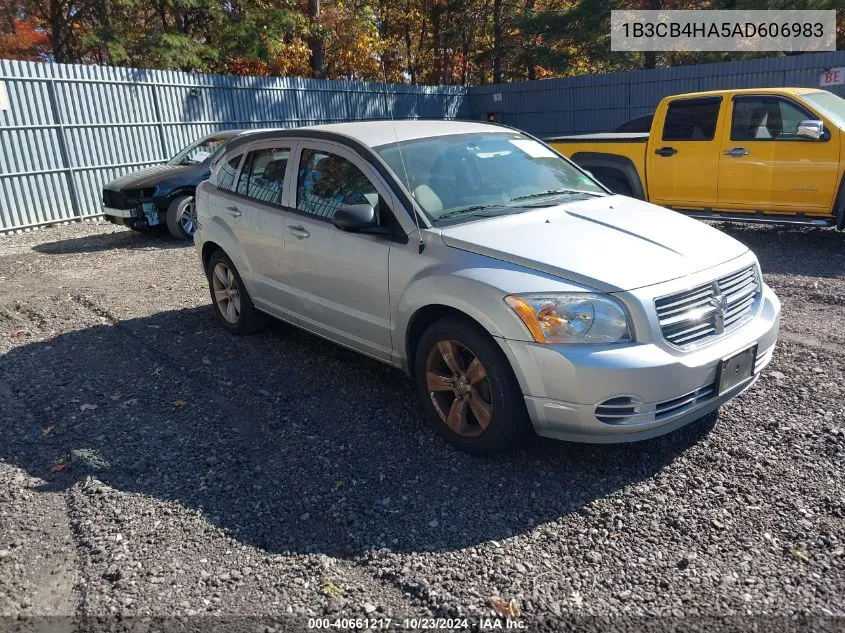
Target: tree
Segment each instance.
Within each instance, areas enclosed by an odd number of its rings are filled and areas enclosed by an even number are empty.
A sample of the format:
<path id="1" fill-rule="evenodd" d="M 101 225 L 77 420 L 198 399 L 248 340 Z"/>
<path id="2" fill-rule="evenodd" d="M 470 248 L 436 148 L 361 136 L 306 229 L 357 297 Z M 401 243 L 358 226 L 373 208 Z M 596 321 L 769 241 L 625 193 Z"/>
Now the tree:
<path id="1" fill-rule="evenodd" d="M 654 69 L 656 66 L 656 52 L 652 51 L 645 51 L 643 56 L 644 58 L 644 62 L 643 67 L 646 69 Z M 660 10 L 662 7 L 662 0 L 641 0 L 641 7 L 645 10 Z"/>
<path id="2" fill-rule="evenodd" d="M 765 8 L 774 9 L 835 9 L 842 0 L 4 0 L 0 7 L 0 57 L 258 75 L 326 77 L 434 84 L 480 84 L 752 57 L 762 54 L 665 52 L 615 53 L 610 50 L 610 12 L 615 9 Z M 845 49 L 845 13 L 839 12 L 838 46 Z"/>
<path id="3" fill-rule="evenodd" d="M 79 57 L 87 24 L 82 19 L 71 0 L 9 0 L 2 11 L 5 16 L 3 42 L 8 55 L 18 58 L 24 58 L 45 56 L 59 62 L 66 61 L 74 61 Z"/>
<path id="4" fill-rule="evenodd" d="M 308 0 L 308 15 L 311 22 L 311 31 L 309 39 L 311 50 L 311 55 L 310 60 L 313 77 L 320 78 L 325 77 L 324 36 L 321 23 L 321 0 Z"/>
<path id="5" fill-rule="evenodd" d="M 26 15 L 22 8 L 18 3 L 11 1 L 0 6 L 0 58 L 8 58 L 35 61 L 46 58 L 51 48 L 51 43 L 48 34 L 30 17 Z"/>

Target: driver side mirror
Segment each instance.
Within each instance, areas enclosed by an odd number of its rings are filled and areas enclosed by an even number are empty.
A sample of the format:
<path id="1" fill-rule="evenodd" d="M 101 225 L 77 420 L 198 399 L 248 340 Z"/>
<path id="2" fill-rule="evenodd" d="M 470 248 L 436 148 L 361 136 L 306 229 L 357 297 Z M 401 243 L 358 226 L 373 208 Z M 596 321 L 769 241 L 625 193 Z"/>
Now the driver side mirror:
<path id="1" fill-rule="evenodd" d="M 822 121 L 816 120 L 803 120 L 798 125 L 796 135 L 800 138 L 812 140 L 820 140 L 824 134 L 824 126 Z"/>
<path id="2" fill-rule="evenodd" d="M 365 204 L 349 204 L 341 205 L 335 212 L 332 219 L 334 226 L 342 230 L 352 232 L 365 230 L 373 227 L 377 225 L 377 220 L 375 210 L 372 205 L 364 203 Z"/>

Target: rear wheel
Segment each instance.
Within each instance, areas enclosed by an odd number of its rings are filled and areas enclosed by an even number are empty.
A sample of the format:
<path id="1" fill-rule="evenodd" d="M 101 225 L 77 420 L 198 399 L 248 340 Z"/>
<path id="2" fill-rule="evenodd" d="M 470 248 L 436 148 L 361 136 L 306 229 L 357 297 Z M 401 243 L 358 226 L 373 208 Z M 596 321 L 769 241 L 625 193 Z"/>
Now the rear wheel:
<path id="1" fill-rule="evenodd" d="M 218 249 L 210 256 L 207 267 L 207 274 L 212 302 L 216 315 L 223 326 L 229 331 L 238 335 L 246 335 L 254 333 L 260 330 L 263 324 L 263 316 L 255 307 L 234 265 L 230 259 L 223 251 Z"/>
<path id="2" fill-rule="evenodd" d="M 195 202 L 193 196 L 180 196 L 172 201 L 168 207 L 166 218 L 167 227 L 172 236 L 178 239 L 187 240 L 193 239 L 197 221 Z"/>
<path id="3" fill-rule="evenodd" d="M 486 333 L 459 319 L 447 318 L 433 324 L 423 334 L 418 345 L 415 361 L 415 381 L 430 423 L 441 436 L 460 450 L 475 454 L 488 454 L 498 452 L 513 445 L 528 428 L 527 415 L 522 394 L 505 355 Z"/>
<path id="4" fill-rule="evenodd" d="M 836 218 L 836 228 L 840 231 L 845 231 L 845 177 L 844 175 L 840 184 L 833 210 Z"/>

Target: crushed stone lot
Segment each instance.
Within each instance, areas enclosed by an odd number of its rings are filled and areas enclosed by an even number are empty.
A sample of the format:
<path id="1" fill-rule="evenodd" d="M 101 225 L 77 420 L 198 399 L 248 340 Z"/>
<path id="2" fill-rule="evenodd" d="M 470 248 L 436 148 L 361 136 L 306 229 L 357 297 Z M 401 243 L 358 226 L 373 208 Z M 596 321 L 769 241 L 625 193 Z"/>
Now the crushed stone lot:
<path id="1" fill-rule="evenodd" d="M 641 630 L 649 622 L 690 624 L 714 618 L 706 630 L 749 630 L 750 616 L 762 616 L 776 630 L 803 623 L 807 630 L 843 630 L 845 623 L 845 235 L 823 230 L 722 226 L 757 252 L 767 281 L 783 300 L 782 339 L 772 363 L 754 387 L 714 415 L 667 436 L 632 445 L 588 446 L 532 438 L 525 446 L 494 458 L 476 458 L 452 450 L 427 428 L 413 386 L 402 373 L 278 322 L 252 338 L 233 338 L 216 325 L 194 247 L 100 223 L 85 222 L 0 238 L 0 615 L 119 616 L 266 616 L 304 631 L 307 616 L 406 617 L 473 617 L 509 610 L 530 630 L 556 630 L 614 615 L 613 630 Z"/>

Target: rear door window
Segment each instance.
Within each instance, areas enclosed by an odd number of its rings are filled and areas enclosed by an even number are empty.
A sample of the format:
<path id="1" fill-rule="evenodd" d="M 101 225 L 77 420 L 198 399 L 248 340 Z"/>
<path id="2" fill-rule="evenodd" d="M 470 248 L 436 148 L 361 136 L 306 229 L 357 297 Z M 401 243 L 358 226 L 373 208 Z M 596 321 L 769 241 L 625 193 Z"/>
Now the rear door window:
<path id="1" fill-rule="evenodd" d="M 669 104 L 664 126 L 662 139 L 668 141 L 709 141 L 714 139 L 721 102 L 720 96 L 713 98 L 689 99 L 675 100 Z"/>
<path id="2" fill-rule="evenodd" d="M 275 147 L 254 150 L 248 154 L 237 185 L 237 192 L 250 198 L 269 204 L 282 204 L 282 195 L 284 187 L 284 180 L 290 153 L 290 148 Z"/>

